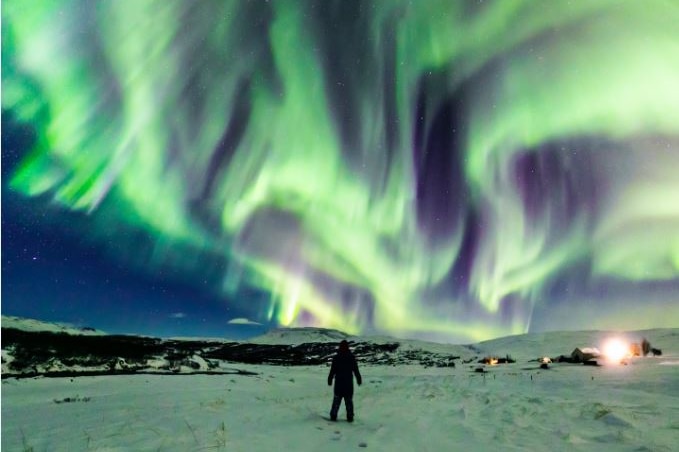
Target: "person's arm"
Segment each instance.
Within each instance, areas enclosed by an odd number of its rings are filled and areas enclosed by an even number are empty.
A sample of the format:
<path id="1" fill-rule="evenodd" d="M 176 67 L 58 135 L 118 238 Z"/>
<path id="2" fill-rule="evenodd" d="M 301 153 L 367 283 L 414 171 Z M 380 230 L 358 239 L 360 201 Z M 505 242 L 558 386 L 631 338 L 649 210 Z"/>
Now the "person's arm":
<path id="1" fill-rule="evenodd" d="M 333 358 L 330 370 L 328 377 L 328 385 L 331 386 L 332 384 L 333 379 L 336 373 L 336 358 Z"/>
<path id="2" fill-rule="evenodd" d="M 356 378 L 357 384 L 360 386 L 362 383 L 362 378 L 358 368 L 357 362 L 355 358 L 353 360 L 353 372 Z"/>

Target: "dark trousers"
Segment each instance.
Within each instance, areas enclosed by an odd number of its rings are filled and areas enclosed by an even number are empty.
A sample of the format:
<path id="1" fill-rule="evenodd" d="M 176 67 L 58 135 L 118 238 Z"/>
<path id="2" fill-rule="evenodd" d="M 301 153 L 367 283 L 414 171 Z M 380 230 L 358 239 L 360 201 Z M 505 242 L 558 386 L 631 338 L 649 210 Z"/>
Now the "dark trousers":
<path id="1" fill-rule="evenodd" d="M 354 415 L 353 394 L 334 394 L 330 415 L 332 419 L 336 419 L 337 417 L 340 406 L 342 399 L 344 399 L 347 417 L 347 419 L 353 419 Z"/>

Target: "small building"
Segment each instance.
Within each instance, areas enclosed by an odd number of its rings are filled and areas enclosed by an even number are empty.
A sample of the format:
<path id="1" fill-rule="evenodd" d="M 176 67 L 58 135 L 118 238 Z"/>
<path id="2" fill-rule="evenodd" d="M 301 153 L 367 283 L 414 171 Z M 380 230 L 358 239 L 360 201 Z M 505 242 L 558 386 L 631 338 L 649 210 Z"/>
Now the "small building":
<path id="1" fill-rule="evenodd" d="M 581 347 L 583 348 L 577 347 L 579 348 L 575 348 L 571 354 L 571 356 L 574 362 L 585 362 L 594 359 L 598 358 L 601 354 L 599 350 L 595 347 Z"/>

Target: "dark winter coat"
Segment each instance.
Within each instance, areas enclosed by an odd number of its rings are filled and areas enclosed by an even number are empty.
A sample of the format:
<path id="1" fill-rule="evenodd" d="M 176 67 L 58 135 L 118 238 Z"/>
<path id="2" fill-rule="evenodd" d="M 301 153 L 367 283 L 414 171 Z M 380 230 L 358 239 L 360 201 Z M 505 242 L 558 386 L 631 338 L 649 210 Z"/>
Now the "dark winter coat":
<path id="1" fill-rule="evenodd" d="M 337 395 L 353 395 L 353 376 L 355 375 L 358 386 L 362 384 L 362 378 L 358 368 L 357 362 L 353 354 L 348 350 L 338 352 L 333 359 L 330 371 L 328 377 L 328 385 L 332 384 L 333 379 L 335 380 L 334 393 Z"/>

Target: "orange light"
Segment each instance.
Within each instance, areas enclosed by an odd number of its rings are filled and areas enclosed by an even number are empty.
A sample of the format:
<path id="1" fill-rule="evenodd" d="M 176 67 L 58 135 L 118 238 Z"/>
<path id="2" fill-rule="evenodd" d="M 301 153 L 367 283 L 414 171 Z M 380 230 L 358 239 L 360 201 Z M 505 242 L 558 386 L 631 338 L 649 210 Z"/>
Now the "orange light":
<path id="1" fill-rule="evenodd" d="M 631 343 L 629 347 L 629 352 L 630 356 L 641 356 L 642 352 L 642 348 L 640 344 L 638 343 Z"/>

